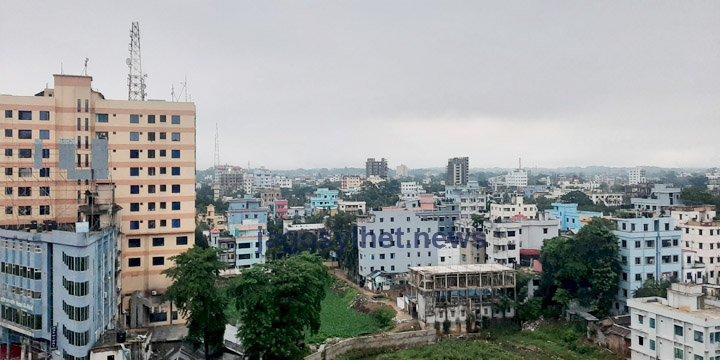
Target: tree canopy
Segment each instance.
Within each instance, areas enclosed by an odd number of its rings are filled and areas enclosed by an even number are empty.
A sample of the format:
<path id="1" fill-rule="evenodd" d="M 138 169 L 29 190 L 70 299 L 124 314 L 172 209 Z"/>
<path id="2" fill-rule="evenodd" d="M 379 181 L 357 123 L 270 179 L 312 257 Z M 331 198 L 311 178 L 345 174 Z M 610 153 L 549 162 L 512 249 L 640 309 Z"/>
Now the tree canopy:
<path id="1" fill-rule="evenodd" d="M 299 255 L 258 265 L 246 270 L 230 283 L 230 292 L 235 298 L 240 320 L 238 336 L 241 340 L 247 357 L 253 359 L 301 359 L 306 353 L 304 341 L 306 331 L 317 332 L 320 325 L 321 302 L 325 295 L 325 287 L 330 277 L 320 258 L 307 254 Z"/>
<path id="2" fill-rule="evenodd" d="M 663 280 L 647 279 L 640 288 L 636 289 L 633 293 L 633 298 L 648 297 L 653 297 L 653 296 L 665 298 L 667 294 L 667 290 L 671 287 L 671 281 L 667 280 Z"/>
<path id="3" fill-rule="evenodd" d="M 374 209 L 382 207 L 395 205 L 399 199 L 398 195 L 400 192 L 400 182 L 396 180 L 390 180 L 381 182 L 376 185 L 369 182 L 364 183 L 362 189 L 357 193 L 351 196 L 351 200 L 356 201 L 365 201 L 367 210 Z"/>
<path id="4" fill-rule="evenodd" d="M 203 344 L 206 359 L 211 358 L 212 354 L 222 349 L 226 320 L 225 311 L 228 301 L 218 285 L 219 273 L 225 266 L 218 258 L 216 250 L 211 248 L 203 248 L 196 246 L 189 250 L 172 258 L 175 263 L 174 267 L 167 269 L 163 273 L 174 281 L 165 294 L 167 299 L 173 302 L 183 316 L 187 316 L 188 340 L 195 345 Z"/>
<path id="5" fill-rule="evenodd" d="M 574 238 L 566 237 L 557 237 L 546 241 L 541 253 L 541 261 L 543 265 L 543 272 L 540 291 L 543 296 L 545 305 L 558 305 L 567 306 L 572 301 L 576 301 L 581 305 L 596 309 L 597 315 L 604 316 L 608 314 L 618 289 L 620 271 L 618 239 L 611 231 L 614 225 L 608 220 L 596 218 L 582 228 Z"/>

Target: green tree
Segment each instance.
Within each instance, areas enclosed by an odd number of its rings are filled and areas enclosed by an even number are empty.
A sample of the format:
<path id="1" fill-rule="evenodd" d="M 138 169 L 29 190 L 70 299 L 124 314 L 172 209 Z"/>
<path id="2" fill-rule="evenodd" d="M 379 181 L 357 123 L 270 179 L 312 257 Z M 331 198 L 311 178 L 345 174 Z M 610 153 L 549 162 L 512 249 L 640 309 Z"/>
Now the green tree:
<path id="1" fill-rule="evenodd" d="M 559 304 L 566 307 L 570 301 L 575 300 L 582 305 L 594 308 L 599 316 L 604 316 L 608 314 L 618 288 L 620 270 L 618 241 L 616 236 L 611 232 L 613 225 L 609 220 L 595 218 L 582 228 L 574 238 L 566 237 L 557 237 L 547 241 L 541 252 L 541 260 L 543 267 L 540 292 L 543 296 L 545 305 Z"/>
<path id="2" fill-rule="evenodd" d="M 186 252 L 171 258 L 176 265 L 162 272 L 174 281 L 165 294 L 166 298 L 175 304 L 183 316 L 188 318 L 188 334 L 187 339 L 196 346 L 202 343 L 204 347 L 205 359 L 211 359 L 212 355 L 223 347 L 223 338 L 226 322 L 225 310 L 228 301 L 218 284 L 220 270 L 226 266 L 218 260 L 217 251 L 214 249 L 195 246 Z"/>
<path id="3" fill-rule="evenodd" d="M 400 182 L 396 180 L 390 180 L 379 183 L 376 185 L 369 182 L 364 183 L 362 189 L 357 193 L 350 197 L 352 201 L 365 201 L 367 210 L 372 209 L 395 205 L 399 199 L 398 195 L 400 191 Z"/>
<path id="4" fill-rule="evenodd" d="M 651 296 L 661 297 L 665 298 L 667 294 L 667 290 L 671 287 L 671 281 L 665 280 L 661 280 L 647 279 L 640 288 L 636 289 L 633 293 L 633 297 L 637 298 L 644 297 L 653 297 Z"/>
<path id="5" fill-rule="evenodd" d="M 579 205 L 592 205 L 594 204 L 590 198 L 586 194 L 581 191 L 577 190 L 573 190 L 565 194 L 560 197 L 561 202 L 566 203 L 574 203 Z"/>
<path id="6" fill-rule="evenodd" d="M 327 219 L 326 225 L 330 231 L 332 235 L 333 250 L 337 253 L 339 265 L 345 269 L 351 275 L 356 275 L 358 268 L 358 256 L 356 228 L 355 224 L 356 216 L 345 212 L 340 212 L 335 215 Z"/>
<path id="7" fill-rule="evenodd" d="M 325 295 L 325 287 L 330 277 L 320 258 L 305 254 L 254 266 L 232 280 L 230 293 L 236 298 L 236 305 L 240 319 L 238 336 L 241 340 L 247 357 L 251 359 L 301 359 L 306 352 L 304 341 L 306 330 L 315 333 L 319 330 L 321 303 Z"/>

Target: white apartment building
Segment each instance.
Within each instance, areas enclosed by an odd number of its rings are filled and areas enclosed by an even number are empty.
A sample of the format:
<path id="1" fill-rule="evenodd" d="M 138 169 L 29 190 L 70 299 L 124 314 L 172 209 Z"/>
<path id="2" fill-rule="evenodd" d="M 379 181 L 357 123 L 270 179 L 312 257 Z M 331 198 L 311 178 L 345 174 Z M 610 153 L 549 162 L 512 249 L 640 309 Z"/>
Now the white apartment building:
<path id="1" fill-rule="evenodd" d="M 632 198 L 631 203 L 634 209 L 639 211 L 663 213 L 671 207 L 673 206 L 682 205 L 682 204 L 679 198 L 681 191 L 681 189 L 677 187 L 672 187 L 665 184 L 655 184 L 648 198 Z"/>
<path id="2" fill-rule="evenodd" d="M 685 282 L 720 284 L 720 222 L 714 220 L 715 212 L 712 206 L 693 210 L 680 211 L 673 211 L 671 217 L 677 221 L 682 234 L 681 238 L 683 258 L 683 278 Z"/>
<path id="3" fill-rule="evenodd" d="M 500 222 L 486 221 L 484 225 L 485 236 L 487 244 L 485 251 L 487 258 L 487 263 L 492 263 L 513 266 L 520 263 L 520 249 L 541 249 L 545 240 L 558 236 L 560 227 L 557 219 L 544 218 L 536 220 L 527 220 L 511 222 Z"/>
<path id="4" fill-rule="evenodd" d="M 350 213 L 358 215 L 362 215 L 366 214 L 366 205 L 365 201 L 354 201 L 338 200 L 338 210 L 343 212 Z"/>
<path id="5" fill-rule="evenodd" d="M 716 168 L 711 171 L 706 173 L 705 176 L 707 177 L 708 181 L 708 182 L 707 186 L 708 190 L 715 190 L 720 188 L 720 170 Z"/>
<path id="6" fill-rule="evenodd" d="M 594 204 L 609 206 L 607 207 L 619 206 L 623 204 L 623 193 L 592 193 L 588 195 Z"/>
<path id="7" fill-rule="evenodd" d="M 274 177 L 273 178 L 273 183 L 274 187 L 282 188 L 286 188 L 288 189 L 292 188 L 293 184 L 293 183 L 292 179 L 287 178 L 283 176 L 276 176 Z"/>
<path id="8" fill-rule="evenodd" d="M 528 173 L 524 169 L 518 168 L 520 169 L 514 169 L 509 172 L 505 175 L 505 182 L 506 186 L 511 187 L 526 187 L 528 184 Z"/>
<path id="9" fill-rule="evenodd" d="M 636 185 L 643 184 L 647 182 L 645 170 L 639 167 L 635 167 L 637 168 L 630 169 L 628 172 L 628 184 L 631 185 Z"/>
<path id="10" fill-rule="evenodd" d="M 407 182 L 401 182 L 400 195 L 400 200 L 416 200 L 420 194 L 425 194 L 425 191 L 421 184 L 414 181 Z"/>
<path id="11" fill-rule="evenodd" d="M 715 207 L 710 205 L 704 206 L 681 206 L 673 207 L 670 212 L 670 217 L 673 218 L 680 224 L 690 221 L 703 222 L 703 223 L 712 222 L 716 215 Z"/>
<path id="12" fill-rule="evenodd" d="M 534 204 L 525 204 L 522 196 L 517 196 L 512 200 L 511 204 L 490 204 L 490 219 L 495 220 L 499 218 L 503 221 L 508 221 L 515 217 L 524 217 L 530 219 L 537 218 L 538 214 L 537 206 Z"/>
<path id="13" fill-rule="evenodd" d="M 698 360 L 716 360 L 720 355 L 720 302 L 717 298 L 718 287 L 673 283 L 667 293 L 667 298 L 655 297 L 635 298 L 627 300 L 631 318 L 631 360 L 669 359 Z"/>
<path id="14" fill-rule="evenodd" d="M 477 181 L 468 181 L 467 185 L 461 186 L 447 186 L 445 192 L 445 196 L 450 199 L 451 199 L 460 206 L 460 214 L 462 219 L 469 219 L 474 214 L 478 214 L 485 213 L 487 201 L 487 196 L 479 185 Z"/>
<path id="15" fill-rule="evenodd" d="M 430 266 L 439 265 L 438 248 L 432 244 L 432 236 L 439 233 L 438 220 L 424 219 L 418 215 L 418 211 L 402 208 L 393 207 L 375 211 L 367 218 L 361 218 L 357 220 L 358 236 L 359 276 L 366 277 L 375 271 L 382 271 L 389 274 L 398 274 L 407 272 L 411 266 Z"/>

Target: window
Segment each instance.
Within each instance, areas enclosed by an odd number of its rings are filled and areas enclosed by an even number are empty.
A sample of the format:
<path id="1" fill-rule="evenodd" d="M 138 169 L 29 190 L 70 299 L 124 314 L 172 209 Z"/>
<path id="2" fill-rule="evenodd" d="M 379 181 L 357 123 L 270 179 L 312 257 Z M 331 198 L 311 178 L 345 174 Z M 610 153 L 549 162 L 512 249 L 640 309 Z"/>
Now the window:
<path id="1" fill-rule="evenodd" d="M 155 132 L 148 132 L 147 135 L 147 140 L 150 141 L 155 141 L 156 139 Z"/>
<path id="2" fill-rule="evenodd" d="M 172 228 L 179 228 L 181 227 L 181 223 L 180 219 L 172 219 Z"/>
<path id="3" fill-rule="evenodd" d="M 147 153 L 148 158 L 155 158 L 156 156 L 156 150 L 152 149 L 149 149 Z"/>
<path id="4" fill-rule="evenodd" d="M 138 212 L 139 210 L 140 204 L 138 203 L 131 203 L 130 206 L 130 211 L 133 212 Z"/>
<path id="5" fill-rule="evenodd" d="M 18 158 L 32 158 L 32 150 L 30 149 L 19 149 L 18 154 Z"/>
<path id="6" fill-rule="evenodd" d="M 10 119 L 13 118 L 13 110 L 5 110 L 5 117 L 6 119 Z"/>
<path id="7" fill-rule="evenodd" d="M 139 267 L 141 264 L 141 259 L 139 258 L 129 258 L 128 261 L 128 267 Z"/>
<path id="8" fill-rule="evenodd" d="M 13 129 L 5 129 L 4 134 L 5 132 L 5 137 L 7 137 L 12 138 L 13 136 Z"/>
<path id="9" fill-rule="evenodd" d="M 40 187 L 39 188 L 39 192 L 40 196 L 41 196 L 45 197 L 50 196 L 50 187 L 46 186 L 42 186 Z"/>
<path id="10" fill-rule="evenodd" d="M 31 177 L 34 175 L 32 175 L 33 173 L 32 168 L 18 168 L 18 173 L 21 178 Z"/>
<path id="11" fill-rule="evenodd" d="M 160 132 L 159 134 L 159 138 L 160 140 L 164 140 L 168 137 L 166 137 L 166 133 L 164 132 Z"/>
<path id="12" fill-rule="evenodd" d="M 88 344 L 89 340 L 89 331 L 81 332 L 75 332 L 68 329 L 63 324 L 63 334 L 70 344 L 76 346 L 84 346 Z M 72 355 L 67 355 L 70 356 Z"/>
<path id="13" fill-rule="evenodd" d="M 41 154 L 42 154 L 42 158 L 46 159 L 50 157 L 50 149 L 47 149 L 43 148 Z"/>
<path id="14" fill-rule="evenodd" d="M 637 337 L 638 343 L 639 346 L 644 346 L 644 337 L 640 336 Z"/>
<path id="15" fill-rule="evenodd" d="M 149 125 L 150 124 L 154 124 L 156 121 L 156 116 L 154 115 L 148 115 L 147 120 Z"/>
<path id="16" fill-rule="evenodd" d="M 18 111 L 18 116 L 19 120 L 32 120 L 32 112 L 30 111 L 26 111 L 20 110 L 22 111 Z"/>
<path id="17" fill-rule="evenodd" d="M 13 174 L 13 168 L 11 167 L 7 168 L 5 168 L 5 175 L 8 176 L 12 176 Z"/>
<path id="18" fill-rule="evenodd" d="M 140 168 L 136 167 L 131 167 L 130 170 L 130 176 L 139 176 Z"/>
<path id="19" fill-rule="evenodd" d="M 172 150 L 171 151 L 171 157 L 176 159 L 181 157 L 180 154 L 181 156 L 180 150 L 174 149 Z"/>
<path id="20" fill-rule="evenodd" d="M 649 318 L 649 327 L 654 329 L 655 327 L 655 319 L 653 318 Z"/>
<path id="21" fill-rule="evenodd" d="M 674 359 L 678 359 L 682 360 L 684 357 L 684 353 L 683 349 L 679 348 L 674 348 Z"/>
<path id="22" fill-rule="evenodd" d="M 5 190 L 5 195 L 12 195 L 13 193 L 13 188 L 11 187 L 6 187 Z"/>
<path id="23" fill-rule="evenodd" d="M 644 316 L 642 315 L 638 315 L 637 318 L 638 318 L 638 322 L 639 324 L 643 324 L 644 322 Z"/>
<path id="24" fill-rule="evenodd" d="M 49 121 L 50 119 L 50 115 L 49 111 L 40 111 L 39 114 L 39 120 L 44 121 Z"/>
<path id="25" fill-rule="evenodd" d="M 108 121 L 108 114 L 97 114 L 96 121 L 99 123 L 107 123 Z"/>
<path id="26" fill-rule="evenodd" d="M 703 343 L 704 342 L 703 337 L 703 332 L 696 330 L 694 332 L 694 340 L 697 342 Z"/>
<path id="27" fill-rule="evenodd" d="M 81 257 L 76 257 L 68 255 L 63 252 L 62 257 L 63 262 L 69 270 L 76 271 L 87 271 L 88 269 L 89 260 L 87 256 Z"/>
<path id="28" fill-rule="evenodd" d="M 152 262 L 153 266 L 160 266 L 164 265 L 164 260 L 165 258 L 161 256 L 157 257 L 153 257 L 152 259 Z"/>
<path id="29" fill-rule="evenodd" d="M 13 149 L 6 149 L 4 150 L 5 156 L 9 157 L 13 156 Z"/>
<path id="30" fill-rule="evenodd" d="M 128 247 L 131 248 L 137 248 L 141 247 L 141 239 L 137 238 L 132 238 L 128 239 Z"/>
<path id="31" fill-rule="evenodd" d="M 176 238 L 176 245 L 187 245 L 188 243 L 188 237 L 186 236 L 179 236 L 177 237 Z"/>
<path id="32" fill-rule="evenodd" d="M 180 174 L 180 167 L 172 167 L 171 172 L 173 176 L 179 176 Z"/>
<path id="33" fill-rule="evenodd" d="M 130 158 L 135 159 L 139 158 L 139 150 L 130 150 Z"/>
<path id="34" fill-rule="evenodd" d="M 41 168 L 39 171 L 39 177 L 47 178 L 50 177 L 50 168 Z"/>
<path id="35" fill-rule="evenodd" d="M 166 115 L 160 115 L 159 117 L 159 121 L 162 123 L 166 122 Z"/>
<path id="36" fill-rule="evenodd" d="M 649 346 L 650 350 L 654 350 L 656 349 L 656 345 L 654 340 L 650 339 L 652 340 L 649 340 Z"/>
<path id="37" fill-rule="evenodd" d="M 172 115 L 171 118 L 171 123 L 174 124 L 180 124 L 180 116 L 178 115 Z"/>
<path id="38" fill-rule="evenodd" d="M 133 194 L 138 194 L 140 193 L 139 189 L 139 185 L 131 185 L 130 188 L 130 193 Z"/>
<path id="39" fill-rule="evenodd" d="M 48 130 L 40 130 L 39 133 L 39 138 L 42 139 L 50 139 L 50 131 Z"/>
<path id="40" fill-rule="evenodd" d="M 138 230 L 139 228 L 139 221 L 130 221 L 130 229 L 133 230 Z"/>
<path id="41" fill-rule="evenodd" d="M 130 117 L 130 123 L 133 124 L 138 124 L 139 122 L 140 115 L 136 114 L 131 114 Z"/>
<path id="42" fill-rule="evenodd" d="M 181 138 L 181 136 L 179 132 L 175 132 L 171 133 L 171 140 L 175 142 L 179 142 Z"/>
<path id="43" fill-rule="evenodd" d="M 88 319 L 89 315 L 89 306 L 79 307 L 75 307 L 66 303 L 67 302 L 63 301 L 63 310 L 71 320 L 78 321 L 84 321 Z"/>
<path id="44" fill-rule="evenodd" d="M 130 132 L 130 141 L 139 141 L 140 135 L 140 133 L 138 132 Z"/>
<path id="45" fill-rule="evenodd" d="M 172 185 L 172 193 L 180 193 L 180 186 L 179 184 L 176 184 Z"/>
<path id="46" fill-rule="evenodd" d="M 63 276 L 62 282 L 64 287 L 70 295 L 75 296 L 86 296 L 88 293 L 88 281 L 82 282 L 76 282 L 68 280 Z"/>
<path id="47" fill-rule="evenodd" d="M 18 138 L 21 139 L 32 139 L 32 130 L 18 130 Z"/>
<path id="48" fill-rule="evenodd" d="M 18 187 L 18 196 L 21 197 L 30 197 L 32 194 L 31 187 Z"/>
<path id="49" fill-rule="evenodd" d="M 152 245 L 156 247 L 160 246 L 164 246 L 164 238 L 160 237 L 157 237 L 152 239 Z"/>
<path id="50" fill-rule="evenodd" d="M 50 215 L 50 205 L 40 205 L 39 208 L 39 215 Z"/>
<path id="51" fill-rule="evenodd" d="M 674 325 L 674 334 L 677 336 L 683 336 L 683 327 L 679 325 Z"/>
<path id="52" fill-rule="evenodd" d="M 181 207 L 181 203 L 179 202 L 172 202 L 172 210 L 177 211 L 178 209 L 179 211 Z"/>

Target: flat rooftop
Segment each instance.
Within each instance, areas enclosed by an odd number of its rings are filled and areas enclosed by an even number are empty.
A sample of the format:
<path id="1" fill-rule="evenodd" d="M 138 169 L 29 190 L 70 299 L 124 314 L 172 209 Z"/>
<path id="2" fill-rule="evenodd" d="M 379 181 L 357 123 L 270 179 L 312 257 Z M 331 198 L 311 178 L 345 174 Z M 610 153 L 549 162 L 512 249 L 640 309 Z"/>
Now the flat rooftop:
<path id="1" fill-rule="evenodd" d="M 454 265 L 432 266 L 409 267 L 410 270 L 426 274 L 444 274 L 467 273 L 513 271 L 514 270 L 504 265 L 494 264 L 468 264 L 466 265 Z"/>

